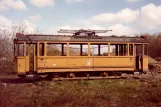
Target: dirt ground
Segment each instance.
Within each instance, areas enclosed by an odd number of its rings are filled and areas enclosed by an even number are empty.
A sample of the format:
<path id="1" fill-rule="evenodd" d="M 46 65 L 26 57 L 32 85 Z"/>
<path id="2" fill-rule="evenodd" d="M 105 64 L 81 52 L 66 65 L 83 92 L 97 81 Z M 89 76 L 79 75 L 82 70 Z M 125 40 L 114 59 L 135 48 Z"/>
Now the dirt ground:
<path id="1" fill-rule="evenodd" d="M 117 79 L 95 80 L 86 80 L 64 81 L 49 81 L 42 79 L 38 80 L 24 79 L 19 79 L 16 75 L 12 75 L 0 74 L 0 107 L 20 107 L 18 106 L 25 107 L 119 107 L 146 107 L 161 107 L 161 76 L 156 75 L 152 76 L 150 73 L 145 75 L 141 75 L 130 76 L 125 79 Z"/>

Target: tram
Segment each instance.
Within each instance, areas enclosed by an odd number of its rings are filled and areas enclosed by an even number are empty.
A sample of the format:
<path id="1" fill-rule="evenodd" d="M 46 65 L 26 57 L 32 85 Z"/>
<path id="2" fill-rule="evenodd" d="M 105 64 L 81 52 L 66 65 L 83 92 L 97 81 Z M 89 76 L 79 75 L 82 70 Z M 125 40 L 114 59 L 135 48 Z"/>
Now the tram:
<path id="1" fill-rule="evenodd" d="M 112 76 L 116 74 L 119 75 L 123 73 L 136 73 L 134 72 L 145 73 L 148 69 L 148 42 L 145 37 L 138 37 L 116 36 L 99 36 L 95 34 L 100 33 L 105 33 L 110 30 L 69 30 L 61 29 L 58 33 L 70 33 L 73 35 L 44 35 L 28 34 L 16 33 L 16 36 L 14 40 L 14 70 L 18 75 L 20 77 L 25 77 L 28 75 L 46 75 L 52 77 L 56 76 L 63 77 L 68 77 L 70 78 L 91 76 L 100 77 L 107 77 Z"/>

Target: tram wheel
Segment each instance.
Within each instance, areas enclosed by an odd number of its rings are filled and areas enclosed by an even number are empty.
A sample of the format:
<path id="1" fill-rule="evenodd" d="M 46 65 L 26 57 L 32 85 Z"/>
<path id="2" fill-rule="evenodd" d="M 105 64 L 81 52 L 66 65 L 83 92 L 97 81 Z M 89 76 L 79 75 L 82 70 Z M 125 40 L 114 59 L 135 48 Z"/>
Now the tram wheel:
<path id="1" fill-rule="evenodd" d="M 55 77 L 51 74 L 48 74 L 46 77 L 46 79 L 50 81 L 54 79 L 52 78 Z"/>
<path id="2" fill-rule="evenodd" d="M 108 75 L 108 73 L 106 72 L 104 72 L 100 75 L 103 77 L 109 76 Z"/>
<path id="3" fill-rule="evenodd" d="M 26 75 L 18 75 L 19 78 L 26 78 Z"/>
<path id="4" fill-rule="evenodd" d="M 75 74 L 73 73 L 69 73 L 68 76 L 70 78 L 74 78 L 75 76 Z"/>

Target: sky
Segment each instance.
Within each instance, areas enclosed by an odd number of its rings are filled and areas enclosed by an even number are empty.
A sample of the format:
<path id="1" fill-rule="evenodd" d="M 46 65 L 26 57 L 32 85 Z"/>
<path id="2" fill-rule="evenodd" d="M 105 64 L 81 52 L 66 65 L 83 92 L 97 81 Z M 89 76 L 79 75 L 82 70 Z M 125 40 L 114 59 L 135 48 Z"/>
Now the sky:
<path id="1" fill-rule="evenodd" d="M 99 29 L 108 30 L 114 30 L 104 35 L 116 35 L 120 36 L 122 35 L 133 36 L 137 34 L 144 33 L 159 33 L 161 30 L 161 0 L 0 0 L 0 31 L 8 31 L 13 32 L 13 27 L 14 29 L 16 25 L 20 27 L 15 31 L 18 32 L 22 30 L 26 33 L 57 34 L 58 29 L 88 29 L 101 30 Z"/>

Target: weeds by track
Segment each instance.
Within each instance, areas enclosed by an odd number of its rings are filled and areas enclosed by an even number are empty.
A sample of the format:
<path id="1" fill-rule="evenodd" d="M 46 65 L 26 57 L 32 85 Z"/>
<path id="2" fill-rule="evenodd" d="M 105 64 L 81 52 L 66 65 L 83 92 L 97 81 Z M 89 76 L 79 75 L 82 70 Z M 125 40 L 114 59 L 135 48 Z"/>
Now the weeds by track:
<path id="1" fill-rule="evenodd" d="M 145 107 L 157 107 L 161 106 L 161 98 L 160 100 L 161 95 L 160 90 L 161 92 L 161 86 L 160 79 L 161 81 L 160 75 L 158 78 L 156 75 L 154 79 L 150 74 L 147 75 L 133 76 L 122 79 L 116 79 L 94 80 L 90 80 L 84 81 L 86 80 L 62 81 L 47 81 L 47 80 L 43 78 L 35 80 L 25 79 L 20 79 L 15 75 L 0 75 L 0 107 L 15 107 L 19 106 L 24 107 L 101 107 L 118 107 L 116 106 L 123 107 L 128 107 L 126 106 L 136 107 L 140 106 Z"/>

